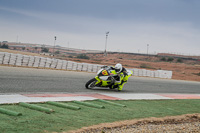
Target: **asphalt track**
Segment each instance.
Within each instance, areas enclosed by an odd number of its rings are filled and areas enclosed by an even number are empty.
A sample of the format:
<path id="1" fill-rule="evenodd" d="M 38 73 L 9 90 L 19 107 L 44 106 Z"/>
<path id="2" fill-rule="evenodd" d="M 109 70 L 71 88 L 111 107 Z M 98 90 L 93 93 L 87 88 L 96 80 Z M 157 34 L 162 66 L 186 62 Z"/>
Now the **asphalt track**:
<path id="1" fill-rule="evenodd" d="M 119 92 L 115 90 L 110 90 L 106 88 L 98 88 L 91 90 L 85 88 L 85 83 L 96 75 L 95 73 L 80 72 L 68 71 L 54 70 L 42 69 L 26 68 L 16 67 L 0 66 L 0 94 L 21 93 L 62 93 L 60 92 L 69 93 L 105 93 L 103 92 L 110 93 L 180 93 L 184 94 L 188 93 L 195 94 L 200 94 L 200 82 L 186 81 L 176 80 L 162 79 L 154 78 L 134 77 L 130 77 L 128 83 L 124 87 L 123 91 Z"/>

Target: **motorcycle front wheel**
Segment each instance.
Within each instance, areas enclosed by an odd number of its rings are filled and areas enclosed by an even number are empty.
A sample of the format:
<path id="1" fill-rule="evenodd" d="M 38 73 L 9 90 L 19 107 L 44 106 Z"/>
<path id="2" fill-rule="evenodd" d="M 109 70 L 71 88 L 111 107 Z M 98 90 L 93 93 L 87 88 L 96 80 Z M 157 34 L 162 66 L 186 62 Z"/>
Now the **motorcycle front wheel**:
<path id="1" fill-rule="evenodd" d="M 85 86 L 87 89 L 91 89 L 95 87 L 97 80 L 94 78 L 90 80 L 85 84 Z"/>

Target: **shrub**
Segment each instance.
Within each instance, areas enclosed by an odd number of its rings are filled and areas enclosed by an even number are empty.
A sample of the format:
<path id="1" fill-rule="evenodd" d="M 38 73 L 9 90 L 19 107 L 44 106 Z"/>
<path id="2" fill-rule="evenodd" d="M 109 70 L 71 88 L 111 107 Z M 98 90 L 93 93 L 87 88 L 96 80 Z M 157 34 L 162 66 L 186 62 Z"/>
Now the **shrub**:
<path id="1" fill-rule="evenodd" d="M 178 58 L 177 61 L 178 63 L 182 63 L 184 61 L 180 58 Z"/>
<path id="2" fill-rule="evenodd" d="M 169 62 L 171 62 L 175 59 L 171 57 L 170 57 L 166 60 Z"/>
<path id="3" fill-rule="evenodd" d="M 89 59 L 89 57 L 88 56 L 84 54 L 81 54 L 77 56 L 77 58 L 82 59 Z"/>
<path id="4" fill-rule="evenodd" d="M 195 75 L 200 76 L 200 72 L 198 73 L 192 73 Z"/>
<path id="5" fill-rule="evenodd" d="M 60 54 L 60 51 L 56 51 L 55 54 Z"/>
<path id="6" fill-rule="evenodd" d="M 8 49 L 10 47 L 6 44 L 3 44 L 0 48 Z"/>
<path id="7" fill-rule="evenodd" d="M 40 48 L 43 50 L 40 51 L 48 53 L 49 51 L 49 49 L 44 47 Z"/>
<path id="8" fill-rule="evenodd" d="M 140 68 L 144 68 L 153 69 L 150 65 L 146 64 L 142 64 L 141 63 Z"/>
<path id="9" fill-rule="evenodd" d="M 159 60 L 164 61 L 166 61 L 166 59 L 167 58 L 163 57 Z"/>

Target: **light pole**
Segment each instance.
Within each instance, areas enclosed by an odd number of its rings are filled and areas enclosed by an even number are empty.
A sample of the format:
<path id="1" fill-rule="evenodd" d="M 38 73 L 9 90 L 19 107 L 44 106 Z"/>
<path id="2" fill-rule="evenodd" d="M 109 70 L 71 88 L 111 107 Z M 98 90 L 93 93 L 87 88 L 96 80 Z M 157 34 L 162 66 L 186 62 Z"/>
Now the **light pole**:
<path id="1" fill-rule="evenodd" d="M 17 36 L 16 43 L 18 43 L 18 34 Z"/>
<path id="2" fill-rule="evenodd" d="M 147 46 L 147 54 L 148 56 L 149 45 L 148 43 Z"/>
<path id="3" fill-rule="evenodd" d="M 54 52 L 56 40 L 56 36 L 53 38 L 55 38 L 54 43 L 53 51 L 53 55 L 54 57 Z"/>
<path id="4" fill-rule="evenodd" d="M 107 40 L 109 32 L 110 31 L 106 32 L 106 38 L 105 45 L 105 49 L 104 56 L 107 56 L 107 50 L 106 52 L 107 48 Z"/>

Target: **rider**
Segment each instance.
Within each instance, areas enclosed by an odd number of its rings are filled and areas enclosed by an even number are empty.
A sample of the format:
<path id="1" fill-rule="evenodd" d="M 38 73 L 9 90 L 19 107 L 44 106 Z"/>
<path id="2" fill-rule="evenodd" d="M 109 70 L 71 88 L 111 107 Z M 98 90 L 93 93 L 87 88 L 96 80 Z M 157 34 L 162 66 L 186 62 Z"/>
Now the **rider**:
<path id="1" fill-rule="evenodd" d="M 128 79 L 128 76 L 127 71 L 123 66 L 122 68 L 122 64 L 118 63 L 117 63 L 113 69 L 114 69 L 117 74 L 116 82 L 118 85 L 118 91 L 121 91 L 125 83 L 127 83 Z"/>

